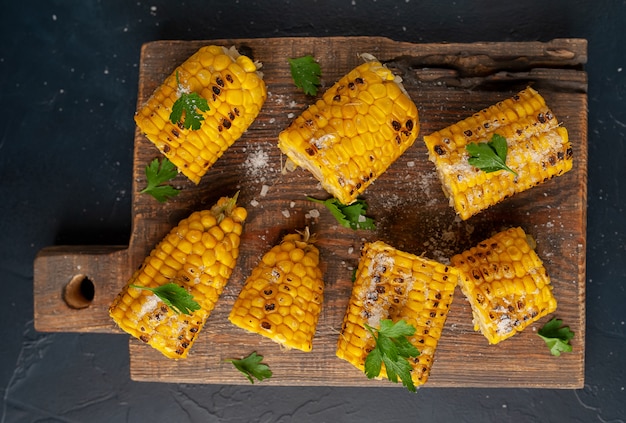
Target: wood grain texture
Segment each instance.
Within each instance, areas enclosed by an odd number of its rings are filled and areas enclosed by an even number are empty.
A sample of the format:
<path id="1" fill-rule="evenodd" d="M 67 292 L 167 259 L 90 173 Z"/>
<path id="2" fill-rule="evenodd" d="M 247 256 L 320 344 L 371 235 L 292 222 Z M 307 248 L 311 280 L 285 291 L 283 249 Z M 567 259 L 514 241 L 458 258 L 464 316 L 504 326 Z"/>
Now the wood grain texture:
<path id="1" fill-rule="evenodd" d="M 351 289 L 352 269 L 356 267 L 362 242 L 380 239 L 400 249 L 443 261 L 506 227 L 521 226 L 537 240 L 537 250 L 551 276 L 558 305 L 557 315 L 576 333 L 572 353 L 553 358 L 535 331 L 549 318 L 545 318 L 500 345 L 490 346 L 482 335 L 473 331 L 470 307 L 458 288 L 437 351 L 428 386 L 525 387 L 581 388 L 584 384 L 586 203 L 587 190 L 587 77 L 583 67 L 587 59 L 586 41 L 578 39 L 520 43 L 415 44 L 374 37 L 332 37 L 194 41 L 161 41 L 149 43 L 142 47 L 138 104 L 142 104 L 175 66 L 206 44 L 235 45 L 262 62 L 269 97 L 253 126 L 218 161 L 197 186 L 180 175 L 174 183 L 182 189 L 181 195 L 163 205 L 138 192 L 145 186 L 144 167 L 160 153 L 137 130 L 135 137 L 133 188 L 133 229 L 128 248 L 97 254 L 59 247 L 43 250 L 35 263 L 35 319 L 38 330 L 115 331 L 102 304 L 114 297 L 143 258 L 178 221 L 195 210 L 209 207 L 221 196 L 240 191 L 240 203 L 248 209 L 238 264 L 221 298 L 186 360 L 170 361 L 139 341 L 130 340 L 131 376 L 134 380 L 197 383 L 244 384 L 248 381 L 224 359 L 242 357 L 253 351 L 264 355 L 275 376 L 262 384 L 275 385 L 400 386 L 384 381 L 369 381 L 363 374 L 335 356 L 336 341 Z M 403 78 L 405 87 L 419 108 L 421 128 L 417 141 L 363 195 L 378 226 L 376 231 L 353 231 L 341 228 L 325 209 L 304 199 L 304 195 L 327 198 L 312 175 L 301 169 L 287 174 L 280 173 L 284 160 L 276 146 L 278 133 L 314 100 L 294 87 L 286 59 L 312 53 L 322 67 L 322 91 L 361 62 L 357 53 L 372 53 Z M 421 137 L 464 118 L 473 112 L 509 97 L 529 85 L 537 89 L 569 132 L 574 152 L 574 169 L 566 174 L 518 195 L 462 223 L 448 205 Z M 265 251 L 278 242 L 284 233 L 308 225 L 317 233 L 326 288 L 324 305 L 312 352 L 286 351 L 273 342 L 233 326 L 226 317 L 247 276 Z M 57 295 L 79 264 L 93 274 L 98 294 L 87 309 L 70 310 Z M 253 158 L 265 158 L 266 167 L 255 167 Z M 319 217 L 310 217 L 312 209 L 319 211 Z"/>

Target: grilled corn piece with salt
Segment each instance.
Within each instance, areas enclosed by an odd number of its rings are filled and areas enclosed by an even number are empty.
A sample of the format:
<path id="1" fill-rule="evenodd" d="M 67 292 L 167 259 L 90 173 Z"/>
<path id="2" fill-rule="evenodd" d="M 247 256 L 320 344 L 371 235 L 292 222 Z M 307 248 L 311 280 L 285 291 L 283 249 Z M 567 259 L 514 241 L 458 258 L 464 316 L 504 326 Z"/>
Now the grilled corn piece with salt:
<path id="1" fill-rule="evenodd" d="M 358 267 L 349 304 L 345 314 L 337 346 L 336 355 L 363 371 L 367 354 L 375 347 L 375 341 L 365 327 L 365 323 L 374 328 L 378 328 L 382 319 L 404 320 L 416 329 L 415 334 L 407 339 L 421 352 L 418 356 L 410 359 L 412 380 L 416 386 L 424 384 L 428 379 L 438 341 L 441 335 L 459 276 L 458 270 L 452 267 L 398 250 L 380 241 L 365 244 Z M 383 365 L 380 377 L 386 377 L 386 371 Z"/>
<path id="2" fill-rule="evenodd" d="M 229 315 L 229 319 L 233 324 L 251 332 L 267 337 L 288 348 L 293 348 L 307 352 L 312 350 L 312 343 L 323 301 L 324 284 L 319 266 L 319 253 L 307 229 L 302 233 L 287 234 L 280 243 L 267 252 L 246 281 Z"/>
<path id="3" fill-rule="evenodd" d="M 435 164 L 444 192 L 459 216 L 464 220 L 516 193 L 521 192 L 555 177 L 563 174 L 572 168 L 572 150 L 566 128 L 561 126 L 541 95 L 533 89 L 529 87 L 511 98 L 491 106 L 459 122 L 424 137 L 431 161 Z M 518 176 L 504 170 L 488 173 L 469 164 L 466 146 L 471 143 L 477 143 L 489 141 L 495 133 L 507 139 L 508 149 L 506 163 Z"/>
<path id="4" fill-rule="evenodd" d="M 169 358 L 185 358 L 214 307 L 235 266 L 239 251 L 239 245 L 242 226 L 247 216 L 246 209 L 236 206 L 236 196 L 232 198 L 222 198 L 209 210 L 195 212 L 183 220 L 155 247 L 110 306 L 109 314 L 122 330 L 150 345 Z M 200 309 L 188 315 L 178 314 L 150 291 L 130 287 L 130 284 L 154 288 L 171 282 L 185 288 L 199 305 Z"/>
<path id="5" fill-rule="evenodd" d="M 266 87 L 259 69 L 261 65 L 244 55 L 240 55 L 235 47 L 228 48 L 220 46 L 211 45 L 203 47 L 174 70 L 170 76 L 155 91 L 149 99 L 138 111 L 135 116 L 135 123 L 146 136 L 178 169 L 194 183 L 198 184 L 201 178 L 218 159 L 247 129 L 259 114 L 267 96 Z M 209 110 L 204 112 L 197 110 L 204 119 L 199 130 L 185 129 L 181 123 L 173 123 L 169 120 L 173 105 L 183 92 L 196 92 L 208 102 Z"/>
<path id="6" fill-rule="evenodd" d="M 308 169 L 327 191 L 345 205 L 350 204 L 404 152 L 415 140 L 419 131 L 418 110 L 395 75 L 378 61 L 369 55 L 362 55 L 367 61 L 354 69 L 342 78 L 323 94 L 322 98 L 312 105 L 293 121 L 290 126 L 279 134 L 279 148 L 295 165 Z"/>
<path id="7" fill-rule="evenodd" d="M 538 319 L 556 310 L 557 303 L 553 295 L 550 279 L 542 262 L 534 250 L 536 242 L 517 226 L 501 232 L 462 253 L 452 257 L 451 263 L 461 271 L 460 287 L 470 303 L 473 314 L 475 330 L 480 330 L 491 344 L 495 344 L 516 334 Z"/>

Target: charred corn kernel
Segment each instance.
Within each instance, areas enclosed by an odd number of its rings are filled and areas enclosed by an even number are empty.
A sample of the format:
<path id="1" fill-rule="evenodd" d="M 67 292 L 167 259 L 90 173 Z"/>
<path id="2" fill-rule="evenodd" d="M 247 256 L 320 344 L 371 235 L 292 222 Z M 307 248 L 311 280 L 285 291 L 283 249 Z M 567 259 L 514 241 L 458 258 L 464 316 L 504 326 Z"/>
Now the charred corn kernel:
<path id="1" fill-rule="evenodd" d="M 415 328 L 416 332 L 409 340 L 420 352 L 419 356 L 411 360 L 413 382 L 417 386 L 425 383 L 429 376 L 437 343 L 441 334 L 460 274 L 456 268 L 398 250 L 380 241 L 364 244 L 350 300 L 346 311 L 337 345 L 336 355 L 363 371 L 367 354 L 374 348 L 375 341 L 365 327 L 365 323 L 377 329 L 382 319 L 404 320 Z M 384 365 L 379 377 L 387 377 Z"/>
<path id="2" fill-rule="evenodd" d="M 501 232 L 462 253 L 452 257 L 451 263 L 461 271 L 462 276 L 459 283 L 462 291 L 469 301 L 472 308 L 475 330 L 480 331 L 491 344 L 495 344 L 516 334 L 538 319 L 556 310 L 557 304 L 552 294 L 552 287 L 545 268 L 533 248 L 535 240 L 530 240 L 522 228 L 516 227 Z M 505 254 L 508 245 L 522 246 L 515 249 L 522 254 Z M 520 269 L 522 273 L 516 273 L 514 269 Z M 527 263 L 534 263 L 530 268 Z"/>
<path id="3" fill-rule="evenodd" d="M 266 87 L 259 69 L 261 65 L 238 52 L 235 47 L 207 46 L 200 49 L 172 72 L 138 111 L 135 116 L 136 125 L 156 147 L 177 166 L 178 170 L 198 185 L 201 178 L 234 142 L 239 139 L 256 118 L 267 97 Z M 209 111 L 199 112 L 204 119 L 199 130 L 186 129 L 180 124 L 174 124 L 169 121 L 172 107 L 182 92 L 196 92 L 208 101 Z M 179 85 L 176 79 L 177 72 Z"/>
<path id="4" fill-rule="evenodd" d="M 285 235 L 281 242 L 266 253 L 246 281 L 229 315 L 229 319 L 233 324 L 246 330 L 269 338 L 287 348 L 293 348 L 307 352 L 312 350 L 312 343 L 322 305 L 324 286 L 319 265 L 319 252 L 313 243 L 307 227 L 304 232 Z M 310 273 L 314 276 L 303 276 Z"/>
<path id="5" fill-rule="evenodd" d="M 367 61 L 354 69 L 328 89 L 321 98 L 293 121 L 290 126 L 279 134 L 279 147 L 293 165 L 308 169 L 326 190 L 344 204 L 350 204 L 404 152 L 415 140 L 419 131 L 418 110 L 402 86 L 399 77 L 369 55 L 363 55 Z"/>
<path id="6" fill-rule="evenodd" d="M 238 225 L 243 224 L 246 216 L 245 209 L 236 206 L 236 196 L 226 201 L 221 201 L 209 210 L 197 211 L 181 221 L 152 251 L 109 307 L 109 314 L 122 330 L 150 345 L 169 358 L 185 358 L 188 352 L 214 307 L 235 265 L 239 252 L 238 248 L 230 248 L 227 254 L 217 258 L 214 250 L 208 249 L 201 255 L 186 252 L 180 249 L 180 245 L 187 245 L 190 234 L 193 239 L 192 251 L 196 244 L 202 244 L 207 231 L 217 227 L 216 222 L 222 219 L 230 218 Z M 172 282 L 187 289 L 201 308 L 190 315 L 177 314 L 150 291 L 129 287 L 130 284 L 154 288 Z M 213 267 L 217 264 L 222 269 L 222 273 L 215 272 Z M 161 256 L 166 256 L 165 260 L 157 259 Z"/>
<path id="7" fill-rule="evenodd" d="M 424 137 L 430 160 L 434 163 L 444 191 L 456 213 L 464 220 L 497 203 L 512 195 L 526 190 L 556 176 L 560 176 L 572 168 L 573 155 L 566 128 L 561 126 L 538 92 L 529 87 L 511 98 L 491 106 L 462 121 Z M 518 176 L 504 170 L 487 173 L 469 164 L 469 156 L 465 145 L 490 141 L 494 133 L 506 138 L 508 146 L 506 163 Z"/>

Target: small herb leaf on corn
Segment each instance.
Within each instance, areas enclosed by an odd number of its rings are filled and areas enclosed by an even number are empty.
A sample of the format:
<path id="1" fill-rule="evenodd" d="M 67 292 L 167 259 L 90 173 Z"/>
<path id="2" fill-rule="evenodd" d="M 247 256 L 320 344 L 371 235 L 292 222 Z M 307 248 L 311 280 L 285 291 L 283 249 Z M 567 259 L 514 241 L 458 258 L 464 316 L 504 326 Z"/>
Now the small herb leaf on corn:
<path id="1" fill-rule="evenodd" d="M 185 289 L 174 283 L 169 283 L 158 287 L 153 288 L 131 284 L 128 286 L 138 289 L 151 291 L 153 293 L 175 312 L 179 314 L 191 315 L 193 311 L 200 309 L 200 305 L 194 300 L 192 295 Z"/>
<path id="2" fill-rule="evenodd" d="M 326 207 L 341 225 L 349 229 L 357 230 L 358 229 L 364 229 L 371 230 L 375 229 L 375 223 L 373 219 L 365 215 L 368 207 L 366 201 L 362 199 L 358 199 L 353 203 L 349 205 L 345 205 L 335 198 L 330 198 L 326 200 L 321 200 L 311 197 L 307 197 L 308 200 L 325 205 Z"/>
<path id="3" fill-rule="evenodd" d="M 292 77 L 296 86 L 304 91 L 305 94 L 313 96 L 317 95 L 317 89 L 320 84 L 321 69 L 319 65 L 312 56 L 308 55 L 297 58 L 289 58 L 288 60 Z"/>
<path id="4" fill-rule="evenodd" d="M 164 183 L 176 177 L 178 173 L 176 166 L 167 158 L 163 158 L 161 162 L 155 158 L 146 167 L 145 171 L 147 182 L 147 186 L 140 193 L 146 193 L 151 195 L 160 202 L 165 202 L 169 198 L 174 197 L 179 194 L 179 190 L 171 186 Z"/>
<path id="5" fill-rule="evenodd" d="M 561 352 L 572 352 L 572 348 L 570 341 L 574 336 L 574 332 L 572 332 L 568 326 L 563 326 L 563 321 L 559 319 L 553 318 L 548 322 L 538 331 L 538 335 L 542 338 L 550 349 L 551 354 L 555 356 L 560 356 Z"/>
<path id="6" fill-rule="evenodd" d="M 273 374 L 268 365 L 261 363 L 264 357 L 262 355 L 258 355 L 255 351 L 241 359 L 227 359 L 224 361 L 230 362 L 234 365 L 236 369 L 243 373 L 250 382 L 254 385 L 254 381 L 253 377 L 260 381 L 270 378 Z"/>
<path id="7" fill-rule="evenodd" d="M 364 369 L 366 376 L 370 379 L 377 377 L 380 374 L 382 365 L 384 363 L 388 379 L 396 384 L 399 375 L 403 385 L 410 391 L 415 392 L 416 390 L 411 374 L 412 367 L 408 360 L 412 357 L 417 357 L 419 353 L 418 349 L 411 344 L 407 337 L 415 334 L 415 328 L 404 321 L 400 320 L 394 323 L 393 320 L 385 319 L 380 321 L 380 328 L 376 329 L 366 324 L 365 326 L 375 340 L 375 347 L 366 357 Z"/>
<path id="8" fill-rule="evenodd" d="M 174 102 L 170 116 L 170 120 L 172 124 L 180 124 L 184 112 L 184 120 L 182 124 L 185 129 L 189 129 L 196 130 L 200 129 L 204 117 L 197 111 L 205 112 L 209 110 L 209 106 L 207 100 L 195 92 L 186 92 L 180 84 L 178 70 L 176 73 L 176 80 L 180 97 Z"/>
<path id="9" fill-rule="evenodd" d="M 470 156 L 468 160 L 469 164 L 478 168 L 487 173 L 503 170 L 510 171 L 513 175 L 517 176 L 519 175 L 505 164 L 508 150 L 506 138 L 498 134 L 493 134 L 491 141 L 484 143 L 470 143 L 465 147 Z"/>

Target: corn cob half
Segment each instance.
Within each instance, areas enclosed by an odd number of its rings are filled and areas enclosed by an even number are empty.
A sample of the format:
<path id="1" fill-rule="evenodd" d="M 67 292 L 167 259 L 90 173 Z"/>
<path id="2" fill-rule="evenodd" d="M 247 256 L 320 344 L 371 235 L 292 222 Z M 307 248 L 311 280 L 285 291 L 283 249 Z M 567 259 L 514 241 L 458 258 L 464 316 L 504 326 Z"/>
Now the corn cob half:
<path id="1" fill-rule="evenodd" d="M 144 106 L 140 108 L 134 117 L 138 127 L 157 148 L 176 165 L 179 170 L 197 185 L 201 178 L 217 160 L 247 129 L 258 115 L 267 96 L 265 84 L 259 71 L 260 64 L 252 61 L 249 57 L 239 54 L 235 47 L 229 48 L 213 45 L 203 47 L 179 66 L 174 71 L 155 91 Z M 204 119 L 199 130 L 187 129 L 180 123 L 171 123 L 170 118 L 173 105 L 183 92 L 195 92 L 208 101 L 209 111 L 199 112 Z"/>
<path id="2" fill-rule="evenodd" d="M 366 329 L 365 324 L 377 329 L 382 319 L 404 320 L 416 329 L 415 334 L 408 339 L 420 352 L 419 356 L 411 359 L 413 383 L 417 386 L 426 383 L 429 376 L 437 344 L 441 335 L 459 276 L 458 270 L 452 267 L 398 250 L 380 241 L 365 244 L 357 270 L 350 301 L 345 314 L 337 346 L 336 355 L 363 371 L 367 354 L 374 348 L 375 341 Z M 383 365 L 380 377 L 387 377 L 386 371 Z"/>
<path id="3" fill-rule="evenodd" d="M 155 247 L 110 306 L 109 314 L 122 330 L 150 345 L 169 358 L 185 358 L 216 303 L 234 268 L 239 252 L 239 245 L 242 226 L 247 216 L 246 209 L 236 206 L 236 196 L 232 198 L 223 197 L 209 210 L 195 212 L 182 221 Z M 174 282 L 188 291 L 201 308 L 188 315 L 176 313 L 155 295 L 149 291 L 130 287 L 131 284 L 153 288 Z"/>
<path id="4" fill-rule="evenodd" d="M 319 266 L 319 253 L 307 227 L 303 233 L 295 233 L 286 235 L 281 242 L 267 252 L 246 281 L 229 315 L 229 319 L 233 324 L 246 330 L 269 338 L 287 348 L 293 348 L 307 352 L 312 350 L 312 343 L 323 301 L 324 284 Z"/>
<path id="5" fill-rule="evenodd" d="M 369 55 L 362 55 L 367 61 L 354 69 L 338 81 L 323 94 L 322 98 L 312 105 L 293 121 L 290 126 L 279 134 L 279 147 L 292 163 L 309 170 L 327 191 L 345 205 L 350 204 L 404 152 L 415 140 L 419 131 L 418 110 L 396 76 L 386 67 Z"/>
<path id="6" fill-rule="evenodd" d="M 566 128 L 561 126 L 541 95 L 533 89 L 529 87 L 511 98 L 491 106 L 459 122 L 424 137 L 431 161 L 435 164 L 444 192 L 459 216 L 464 220 L 516 193 L 521 192 L 555 177 L 563 174 L 572 168 L 572 151 Z M 467 144 L 489 141 L 495 133 L 507 139 L 508 149 L 506 163 L 518 176 L 504 170 L 488 173 L 469 164 L 469 155 L 466 150 Z"/>
<path id="7" fill-rule="evenodd" d="M 475 330 L 480 330 L 491 344 L 495 344 L 516 334 L 538 319 L 556 310 L 557 303 L 552 294 L 552 286 L 543 263 L 534 250 L 535 244 L 534 240 L 524 232 L 522 228 L 516 227 L 501 232 L 462 253 L 452 257 L 451 263 L 461 271 L 460 287 L 471 305 L 474 320 Z"/>

